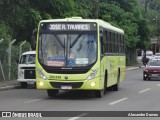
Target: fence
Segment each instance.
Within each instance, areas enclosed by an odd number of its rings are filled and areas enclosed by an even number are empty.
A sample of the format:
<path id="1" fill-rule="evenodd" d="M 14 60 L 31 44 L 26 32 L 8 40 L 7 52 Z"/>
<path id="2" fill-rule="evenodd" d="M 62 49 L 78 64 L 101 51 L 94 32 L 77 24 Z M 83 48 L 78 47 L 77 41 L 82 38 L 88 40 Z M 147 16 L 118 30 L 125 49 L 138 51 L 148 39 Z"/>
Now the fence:
<path id="1" fill-rule="evenodd" d="M 17 79 L 17 76 L 18 72 L 17 74 L 18 65 L 17 67 L 19 59 L 21 53 L 26 52 L 24 51 L 29 51 L 30 49 L 30 44 L 28 42 L 24 41 L 20 42 L 21 43 L 16 44 L 16 40 L 15 39 L 10 41 L 11 42 L 6 41 L 2 38 L 0 41 L 0 81 L 9 80 Z"/>

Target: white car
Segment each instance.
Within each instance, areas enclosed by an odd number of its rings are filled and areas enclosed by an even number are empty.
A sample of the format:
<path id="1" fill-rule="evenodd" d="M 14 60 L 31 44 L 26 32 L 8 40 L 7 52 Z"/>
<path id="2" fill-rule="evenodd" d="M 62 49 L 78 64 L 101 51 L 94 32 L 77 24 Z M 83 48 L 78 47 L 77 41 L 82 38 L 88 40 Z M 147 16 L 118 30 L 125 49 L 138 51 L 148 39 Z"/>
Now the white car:
<path id="1" fill-rule="evenodd" d="M 156 53 L 154 56 L 155 59 L 160 59 L 160 53 Z"/>
<path id="2" fill-rule="evenodd" d="M 24 88 L 25 88 L 29 85 L 27 84 L 32 84 L 36 82 L 35 71 L 35 53 L 37 52 L 33 51 L 27 51 L 29 52 L 25 52 L 22 54 L 18 64 L 18 77 L 17 81 L 21 83 L 21 87 Z"/>
<path id="3" fill-rule="evenodd" d="M 151 51 L 146 51 L 146 58 L 151 59 L 154 57 L 153 52 Z"/>

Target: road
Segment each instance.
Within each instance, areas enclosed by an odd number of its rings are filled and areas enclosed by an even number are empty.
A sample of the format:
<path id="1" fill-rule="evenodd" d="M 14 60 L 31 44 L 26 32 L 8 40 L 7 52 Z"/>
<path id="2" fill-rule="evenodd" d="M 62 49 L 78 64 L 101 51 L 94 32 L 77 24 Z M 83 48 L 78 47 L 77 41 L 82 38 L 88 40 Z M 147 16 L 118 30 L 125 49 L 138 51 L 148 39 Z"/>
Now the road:
<path id="1" fill-rule="evenodd" d="M 143 68 L 140 68 L 135 70 L 127 71 L 126 79 L 120 85 L 120 87 L 119 91 L 108 91 L 104 97 L 102 98 L 95 98 L 93 94 L 86 92 L 63 92 L 63 91 L 55 98 L 48 98 L 48 97 L 45 90 L 27 89 L 15 89 L 3 91 L 0 91 L 0 111 L 82 111 L 81 113 L 77 113 L 77 115 L 75 116 L 62 117 L 46 118 L 48 120 L 52 119 L 57 120 L 81 120 L 85 119 L 90 120 L 95 120 L 99 119 L 108 120 L 137 120 L 137 117 L 127 117 L 123 118 L 113 117 L 112 118 L 108 117 L 104 118 L 105 117 L 95 118 L 97 117 L 92 118 L 87 111 L 160 111 L 160 97 L 159 93 L 160 89 L 160 81 L 143 81 L 142 78 L 142 72 Z M 160 114 L 159 113 L 159 117 L 148 117 L 146 118 L 142 117 L 139 119 L 150 120 L 158 120 L 160 116 Z M 19 118 L 15 118 L 12 120 L 16 120 Z M 0 118 L 0 120 L 3 119 L 5 118 Z M 90 116 L 90 117 L 84 117 L 86 116 Z M 66 112 L 62 112 L 63 114 Z M 26 119 L 28 118 L 24 118 L 22 119 Z M 44 118 L 41 119 L 44 120 Z"/>

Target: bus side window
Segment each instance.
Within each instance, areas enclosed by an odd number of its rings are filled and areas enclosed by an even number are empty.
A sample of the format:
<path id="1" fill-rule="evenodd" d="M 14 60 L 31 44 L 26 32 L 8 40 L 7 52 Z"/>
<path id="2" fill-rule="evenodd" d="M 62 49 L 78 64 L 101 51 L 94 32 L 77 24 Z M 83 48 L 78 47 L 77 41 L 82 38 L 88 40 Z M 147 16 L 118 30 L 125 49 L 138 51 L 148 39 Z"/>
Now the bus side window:
<path id="1" fill-rule="evenodd" d="M 105 54 L 104 53 L 104 46 L 103 33 L 103 29 L 100 29 L 100 36 L 101 48 L 101 55 Z"/>

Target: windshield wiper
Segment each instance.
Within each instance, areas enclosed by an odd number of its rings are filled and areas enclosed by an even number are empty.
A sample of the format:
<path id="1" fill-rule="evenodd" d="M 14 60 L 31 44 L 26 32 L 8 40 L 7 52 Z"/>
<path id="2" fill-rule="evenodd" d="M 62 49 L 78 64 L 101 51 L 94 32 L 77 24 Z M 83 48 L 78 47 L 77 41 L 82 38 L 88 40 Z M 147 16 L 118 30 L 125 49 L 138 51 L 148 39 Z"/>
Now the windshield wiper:
<path id="1" fill-rule="evenodd" d="M 60 39 L 59 39 L 57 35 L 54 34 L 54 35 L 56 39 L 63 48 L 64 48 L 64 46 Z"/>
<path id="2" fill-rule="evenodd" d="M 81 36 L 83 34 L 79 34 L 77 37 L 76 39 L 75 37 L 75 39 L 71 45 L 70 44 L 70 48 L 72 48 Z"/>

